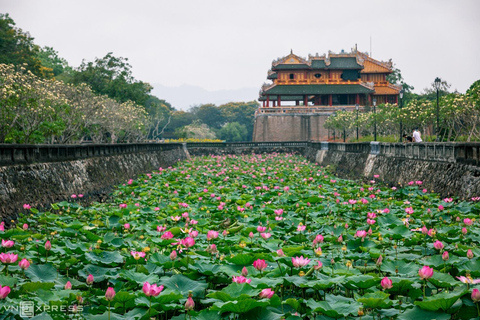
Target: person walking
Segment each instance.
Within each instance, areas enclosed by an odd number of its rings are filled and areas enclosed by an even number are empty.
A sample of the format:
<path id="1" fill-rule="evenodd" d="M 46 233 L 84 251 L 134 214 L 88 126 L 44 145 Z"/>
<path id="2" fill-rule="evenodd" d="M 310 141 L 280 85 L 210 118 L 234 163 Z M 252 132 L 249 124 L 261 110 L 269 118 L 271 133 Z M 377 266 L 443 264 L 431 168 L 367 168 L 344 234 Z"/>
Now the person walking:
<path id="1" fill-rule="evenodd" d="M 413 142 L 421 142 L 424 140 L 422 140 L 420 132 L 419 133 L 418 128 L 415 128 L 412 135 L 413 135 Z"/>

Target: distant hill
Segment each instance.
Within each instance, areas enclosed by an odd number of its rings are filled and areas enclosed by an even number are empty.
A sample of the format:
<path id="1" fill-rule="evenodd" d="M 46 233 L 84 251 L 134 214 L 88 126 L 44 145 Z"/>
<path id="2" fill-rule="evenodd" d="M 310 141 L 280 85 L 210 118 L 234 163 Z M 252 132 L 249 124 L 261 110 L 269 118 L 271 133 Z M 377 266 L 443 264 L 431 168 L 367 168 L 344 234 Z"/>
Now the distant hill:
<path id="1" fill-rule="evenodd" d="M 197 86 L 187 85 L 183 85 L 176 87 L 169 87 L 158 84 L 152 84 L 154 88 L 151 93 L 161 99 L 165 100 L 178 110 L 186 110 L 195 105 L 211 103 L 217 105 L 216 106 L 230 102 L 235 102 L 250 101 L 258 99 L 259 88 L 244 88 L 229 90 L 209 91 Z"/>

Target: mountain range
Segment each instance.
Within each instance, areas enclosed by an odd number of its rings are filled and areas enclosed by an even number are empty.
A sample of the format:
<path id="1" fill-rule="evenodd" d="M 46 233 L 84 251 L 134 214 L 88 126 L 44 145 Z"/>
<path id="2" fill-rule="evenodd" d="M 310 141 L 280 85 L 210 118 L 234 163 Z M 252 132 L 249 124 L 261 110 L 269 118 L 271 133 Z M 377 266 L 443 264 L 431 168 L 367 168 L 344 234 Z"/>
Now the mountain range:
<path id="1" fill-rule="evenodd" d="M 152 94 L 160 99 L 165 100 L 178 110 L 187 110 L 192 106 L 211 103 L 218 106 L 230 102 L 245 102 L 258 99 L 259 87 L 249 87 L 237 89 L 227 90 L 209 91 L 200 87 L 186 84 L 175 87 L 169 87 L 159 84 L 152 84 L 153 86 Z"/>

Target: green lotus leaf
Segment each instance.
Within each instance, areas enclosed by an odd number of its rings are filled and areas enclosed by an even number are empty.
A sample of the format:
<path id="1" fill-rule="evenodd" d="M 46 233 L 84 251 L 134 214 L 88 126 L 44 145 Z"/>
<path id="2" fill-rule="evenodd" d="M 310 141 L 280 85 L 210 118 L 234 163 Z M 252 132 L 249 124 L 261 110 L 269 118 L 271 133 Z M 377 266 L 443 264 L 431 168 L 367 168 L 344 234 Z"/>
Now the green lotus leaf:
<path id="1" fill-rule="evenodd" d="M 455 302 L 466 293 L 469 291 L 467 290 L 460 290 L 462 289 L 450 292 L 443 292 L 430 297 L 425 298 L 423 301 L 415 301 L 415 304 L 424 310 L 431 311 L 437 311 L 441 310 L 445 312 L 451 307 L 452 307 Z"/>
<path id="2" fill-rule="evenodd" d="M 452 287 L 458 284 L 458 281 L 454 278 L 451 275 L 439 272 L 434 272 L 433 276 L 428 281 L 437 287 L 442 288 L 447 288 Z"/>
<path id="3" fill-rule="evenodd" d="M 316 301 L 312 299 L 306 301 L 308 307 L 314 312 L 321 312 L 325 315 L 332 318 L 337 318 L 346 317 L 349 315 L 357 315 L 358 310 L 361 305 L 358 303 L 353 302 L 353 303 L 341 301 L 335 302 L 320 301 Z"/>
<path id="4" fill-rule="evenodd" d="M 269 301 L 265 299 L 260 300 L 250 299 L 244 299 L 238 301 L 218 302 L 214 303 L 214 305 L 210 308 L 213 310 L 218 310 L 222 312 L 231 312 L 239 314 L 247 312 L 255 308 L 260 307 L 265 307 L 271 304 Z"/>
<path id="5" fill-rule="evenodd" d="M 25 271 L 25 275 L 30 279 L 33 281 L 38 282 L 53 282 L 58 276 L 57 269 L 51 264 L 39 264 L 37 265 L 32 265 Z"/>
<path id="6" fill-rule="evenodd" d="M 160 282 L 166 287 L 172 290 L 175 290 L 181 293 L 182 295 L 187 296 L 190 290 L 192 292 L 194 297 L 198 297 L 203 298 L 205 289 L 208 287 L 208 283 L 199 280 L 195 281 L 190 279 L 183 275 L 179 274 L 180 275 L 175 275 L 171 277 L 163 277 Z"/>
<path id="7" fill-rule="evenodd" d="M 407 276 L 413 276 L 418 275 L 418 271 L 422 267 L 412 262 L 410 263 L 409 263 L 402 260 L 392 261 L 394 260 L 389 260 L 385 261 L 385 259 L 381 266 L 381 271 L 386 272 L 393 276 L 397 275 L 396 271 L 398 271 L 398 275 Z"/>
<path id="8" fill-rule="evenodd" d="M 353 276 L 345 278 L 344 286 L 351 290 L 358 289 L 367 289 L 378 284 L 379 284 L 380 280 L 379 278 L 368 275 L 356 275 L 358 276 Z"/>
<path id="9" fill-rule="evenodd" d="M 21 285 L 21 287 L 20 291 L 23 293 L 32 292 L 36 292 L 41 289 L 44 290 L 48 290 L 52 289 L 55 285 L 54 283 L 50 282 L 29 282 Z"/>
<path id="10" fill-rule="evenodd" d="M 389 300 L 389 294 L 380 291 L 376 291 L 373 293 L 368 293 L 366 294 L 362 297 L 357 298 L 357 301 L 363 304 L 365 307 L 370 308 L 386 308 L 390 307 L 393 303 L 393 301 Z"/>
<path id="11" fill-rule="evenodd" d="M 400 320 L 413 320 L 411 319 L 420 320 L 446 320 L 451 319 L 451 315 L 441 312 L 435 312 L 424 310 L 417 306 L 413 307 L 415 308 L 409 309 L 399 315 L 397 319 Z"/>
<path id="12" fill-rule="evenodd" d="M 117 278 L 118 276 L 118 269 L 120 268 L 107 268 L 89 264 L 85 266 L 82 270 L 79 270 L 79 275 L 85 279 L 87 278 L 89 274 L 92 274 L 94 278 L 94 282 L 100 282 L 106 279 Z"/>
<path id="13" fill-rule="evenodd" d="M 233 283 L 219 291 L 208 294 L 207 297 L 214 298 L 225 302 L 228 301 L 247 299 L 256 296 L 260 293 L 261 289 L 255 289 L 247 283 Z"/>
<path id="14" fill-rule="evenodd" d="M 117 252 L 102 251 L 100 252 L 88 252 L 85 254 L 85 258 L 89 261 L 91 262 L 105 265 L 120 264 L 124 262 L 125 258 L 124 256 Z"/>

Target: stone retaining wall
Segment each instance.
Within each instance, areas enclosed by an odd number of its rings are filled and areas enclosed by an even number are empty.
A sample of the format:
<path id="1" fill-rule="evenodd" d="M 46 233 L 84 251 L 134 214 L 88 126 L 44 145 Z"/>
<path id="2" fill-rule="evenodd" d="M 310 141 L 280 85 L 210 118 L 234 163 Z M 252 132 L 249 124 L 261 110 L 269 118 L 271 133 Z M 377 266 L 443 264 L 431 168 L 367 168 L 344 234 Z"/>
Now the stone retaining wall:
<path id="1" fill-rule="evenodd" d="M 23 204 L 27 203 L 35 207 L 48 207 L 52 203 L 69 199 L 72 194 L 83 194 L 85 201 L 102 201 L 111 191 L 113 186 L 126 181 L 131 178 L 137 178 L 138 174 L 148 173 L 161 167 L 167 167 L 173 165 L 177 162 L 186 159 L 186 154 L 184 149 L 181 145 L 174 149 L 162 151 L 127 153 L 116 155 L 93 156 L 90 158 L 75 160 L 12 165 L 0 167 L 0 219 L 8 222 L 16 217 L 19 212 L 23 211 Z"/>

